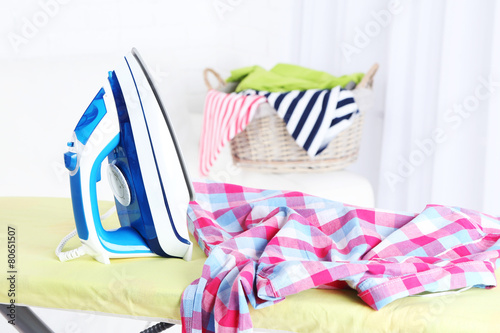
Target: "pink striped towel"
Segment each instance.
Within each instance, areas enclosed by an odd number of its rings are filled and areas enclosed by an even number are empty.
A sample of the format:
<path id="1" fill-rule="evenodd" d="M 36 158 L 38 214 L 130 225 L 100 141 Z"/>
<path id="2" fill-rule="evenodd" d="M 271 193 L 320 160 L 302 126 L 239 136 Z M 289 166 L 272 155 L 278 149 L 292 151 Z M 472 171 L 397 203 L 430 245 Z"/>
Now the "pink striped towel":
<path id="1" fill-rule="evenodd" d="M 234 93 L 228 94 L 214 90 L 210 90 L 207 95 L 205 102 L 203 124 L 200 140 L 199 153 L 199 171 L 202 176 L 207 176 L 223 146 L 239 133 L 244 130 L 255 114 L 258 106 L 266 101 L 266 97 L 257 95 L 247 96 L 242 94 Z"/>

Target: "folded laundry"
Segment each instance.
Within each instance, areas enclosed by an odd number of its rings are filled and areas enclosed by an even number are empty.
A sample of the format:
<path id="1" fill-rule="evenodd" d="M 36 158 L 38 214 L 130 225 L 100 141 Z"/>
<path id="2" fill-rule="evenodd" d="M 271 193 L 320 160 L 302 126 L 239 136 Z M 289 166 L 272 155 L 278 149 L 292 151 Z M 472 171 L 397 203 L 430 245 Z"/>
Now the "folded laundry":
<path id="1" fill-rule="evenodd" d="M 249 89 L 272 92 L 284 92 L 294 90 L 323 89 L 331 89 L 337 86 L 345 87 L 351 80 L 356 84 L 362 80 L 364 73 L 357 73 L 336 77 L 325 72 L 314 70 L 296 65 L 286 64 L 278 64 L 268 71 L 259 66 L 253 66 L 241 68 L 231 71 L 231 76 L 225 81 L 230 82 L 240 82 L 236 88 L 236 92 L 238 92 Z"/>
<path id="2" fill-rule="evenodd" d="M 359 110 L 355 102 L 353 92 L 338 86 L 332 89 L 299 91 L 297 90 L 283 93 L 248 90 L 243 93 L 249 95 L 257 95 L 266 97 L 269 104 L 276 110 L 278 115 L 285 121 L 287 130 L 297 143 L 300 146 L 305 149 L 310 157 L 314 157 L 322 152 L 332 140 L 337 135 L 351 125 L 356 116 L 359 114 Z"/>
<path id="3" fill-rule="evenodd" d="M 258 106 L 266 101 L 265 97 L 255 95 L 251 96 L 247 95 L 233 93 L 229 94 L 214 90 L 210 90 L 207 95 L 204 108 L 203 125 L 200 138 L 199 153 L 199 171 L 202 176 L 207 176 L 211 167 L 215 161 L 223 146 L 239 133 L 244 130 L 253 117 Z"/>
<path id="4" fill-rule="evenodd" d="M 207 182 L 194 184 L 197 200 L 190 203 L 188 214 L 189 228 L 208 257 L 203 268 L 202 276 L 191 284 L 183 293 L 181 304 L 182 332 L 252 332 L 248 301 L 256 310 L 281 301 L 287 296 L 311 288 L 352 288 L 357 290 L 359 297 L 373 309 L 378 310 L 397 299 L 426 292 L 439 292 L 470 287 L 489 288 L 496 286 L 495 270 L 496 262 L 500 257 L 500 218 L 461 208 L 429 205 L 419 214 L 409 214 L 356 207 L 296 192 L 251 189 L 229 184 Z"/>

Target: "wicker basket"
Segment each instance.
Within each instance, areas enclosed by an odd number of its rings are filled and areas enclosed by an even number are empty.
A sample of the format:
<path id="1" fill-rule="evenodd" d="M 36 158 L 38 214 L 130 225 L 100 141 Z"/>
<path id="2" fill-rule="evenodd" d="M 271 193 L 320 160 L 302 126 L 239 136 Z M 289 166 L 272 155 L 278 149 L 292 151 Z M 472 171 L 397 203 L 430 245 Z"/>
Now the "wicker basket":
<path id="1" fill-rule="evenodd" d="M 341 170 L 357 160 L 362 132 L 364 113 L 371 105 L 371 88 L 374 76 L 378 68 L 376 63 L 366 74 L 354 91 L 356 101 L 360 110 L 360 114 L 349 127 L 334 138 L 323 152 L 313 158 L 309 157 L 304 149 L 299 146 L 290 135 L 283 120 L 274 113 L 267 116 L 254 118 L 244 131 L 235 136 L 231 141 L 231 150 L 233 162 L 240 167 L 261 172 L 284 173 L 298 172 L 302 173 Z M 217 72 L 211 69 L 205 69 L 204 74 L 205 83 L 209 89 L 213 89 L 208 78 L 209 73 L 214 75 L 220 84 L 216 89 L 230 93 L 234 87 L 228 86 Z"/>

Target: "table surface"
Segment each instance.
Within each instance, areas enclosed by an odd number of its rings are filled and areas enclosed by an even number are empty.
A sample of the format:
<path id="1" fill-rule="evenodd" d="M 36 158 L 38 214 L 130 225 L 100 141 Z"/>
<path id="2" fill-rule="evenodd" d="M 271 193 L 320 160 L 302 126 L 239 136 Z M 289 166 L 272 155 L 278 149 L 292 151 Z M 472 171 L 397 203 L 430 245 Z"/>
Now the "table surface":
<path id="1" fill-rule="evenodd" d="M 70 199 L 60 198 L 20 198 L 0 197 L 0 242 L 4 276 L 8 276 L 7 255 L 7 227 L 14 226 L 16 235 L 16 303 L 31 306 L 86 311 L 153 319 L 178 323 L 180 319 L 180 298 L 185 287 L 200 276 L 205 256 L 196 244 L 192 261 L 188 262 L 178 259 L 151 258 L 113 259 L 109 266 L 97 262 L 88 256 L 64 263 L 60 262 L 54 252 L 61 239 L 74 228 L 74 224 Z M 297 332 L 329 332 L 333 331 L 362 332 L 392 332 L 396 331 L 429 332 L 451 331 L 458 332 L 481 331 L 498 331 L 500 327 L 500 287 L 487 290 L 474 288 L 462 293 L 436 297 L 410 297 L 398 300 L 376 312 L 362 302 L 353 290 L 309 290 L 288 297 L 285 301 L 263 309 L 251 311 L 254 327 Z M 5 277 L 0 280 L 0 303 L 8 303 L 10 299 L 7 294 L 9 283 Z M 76 238 L 67 244 L 65 250 L 77 247 L 79 243 Z M 101 204 L 101 211 L 106 211 L 113 203 L 105 202 Z M 115 215 L 107 221 L 109 225 L 118 223 Z"/>

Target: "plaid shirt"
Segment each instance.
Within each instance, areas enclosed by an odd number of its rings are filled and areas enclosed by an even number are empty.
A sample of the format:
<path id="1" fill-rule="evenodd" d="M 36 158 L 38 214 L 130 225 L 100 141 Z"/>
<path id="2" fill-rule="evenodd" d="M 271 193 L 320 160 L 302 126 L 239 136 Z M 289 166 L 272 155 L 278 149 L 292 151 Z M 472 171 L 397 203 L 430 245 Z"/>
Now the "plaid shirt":
<path id="1" fill-rule="evenodd" d="M 195 281 L 184 291 L 181 304 L 183 332 L 252 332 L 252 323 L 249 312 L 248 301 L 257 309 L 282 301 L 286 296 L 311 288 L 341 288 L 350 287 L 357 290 L 359 297 L 371 307 L 376 310 L 399 298 L 426 292 L 438 292 L 474 286 L 488 288 L 497 285 L 494 273 L 496 259 L 500 258 L 500 223 L 498 218 L 470 210 L 429 204 L 420 214 L 408 214 L 361 208 L 323 199 L 298 192 L 261 190 L 220 183 L 195 183 L 197 201 L 191 203 L 188 212 L 188 222 L 191 231 L 207 256 L 201 278 Z"/>

